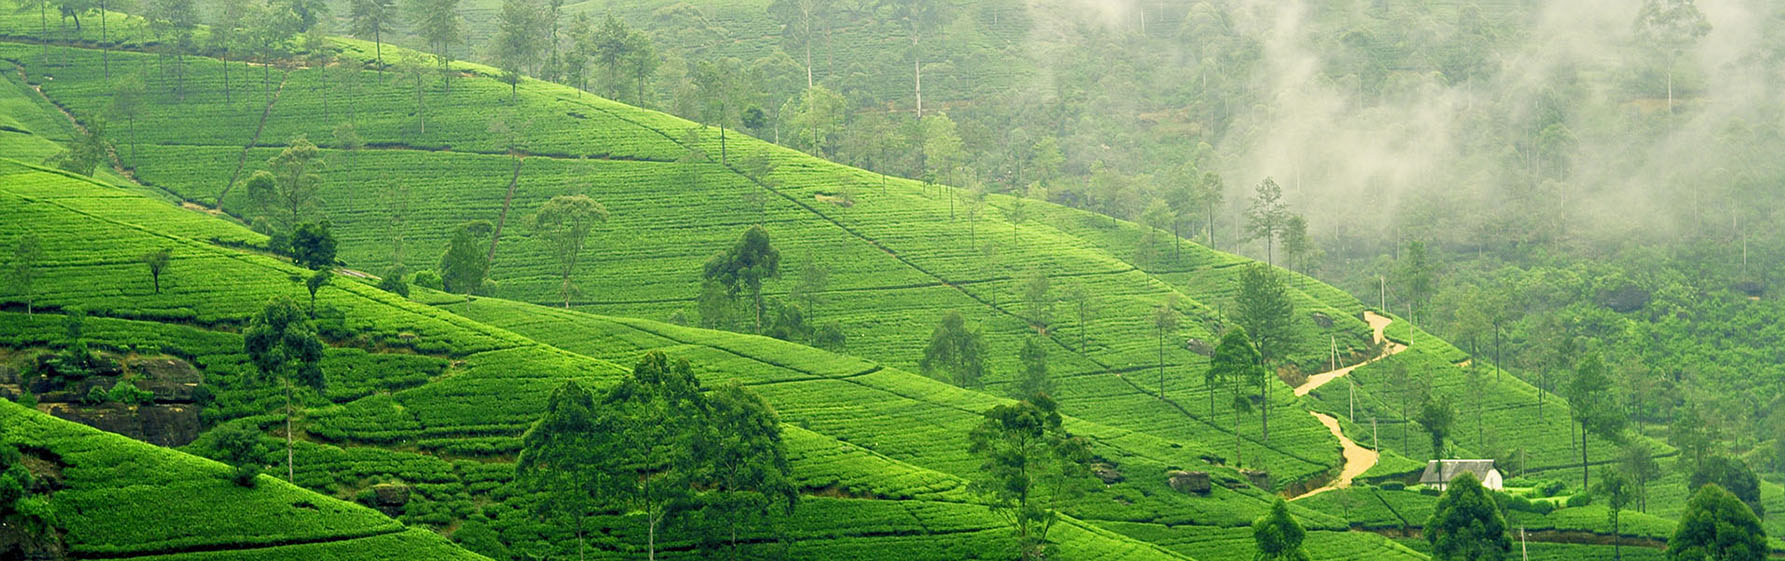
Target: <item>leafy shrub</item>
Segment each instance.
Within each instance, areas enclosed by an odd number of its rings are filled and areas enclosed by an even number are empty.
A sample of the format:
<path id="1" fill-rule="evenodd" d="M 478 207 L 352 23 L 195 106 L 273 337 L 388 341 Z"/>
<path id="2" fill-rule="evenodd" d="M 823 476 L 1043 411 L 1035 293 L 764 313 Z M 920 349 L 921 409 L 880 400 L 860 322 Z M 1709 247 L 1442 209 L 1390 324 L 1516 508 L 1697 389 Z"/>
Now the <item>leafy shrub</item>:
<path id="1" fill-rule="evenodd" d="M 1405 482 L 1395 481 L 1389 481 L 1380 485 L 1380 488 L 1384 490 L 1397 491 L 1404 490 L 1406 486 Z"/>
<path id="2" fill-rule="evenodd" d="M 136 387 L 133 380 L 125 379 L 114 385 L 108 395 L 111 400 L 128 405 L 140 405 L 152 402 L 154 397 L 153 392 L 142 390 Z"/>
<path id="3" fill-rule="evenodd" d="M 1581 507 L 1590 505 L 1592 501 L 1592 497 L 1590 494 L 1582 492 L 1569 497 L 1565 504 L 1566 507 L 1571 508 Z"/>
<path id="4" fill-rule="evenodd" d="M 107 391 L 96 385 L 91 387 L 85 397 L 85 401 L 90 405 L 100 405 L 110 400 Z"/>
<path id="5" fill-rule="evenodd" d="M 410 296 L 410 291 L 409 284 L 405 282 L 400 274 L 392 274 L 383 277 L 376 286 L 380 289 L 389 292 L 400 295 L 406 298 Z"/>
<path id="6" fill-rule="evenodd" d="M 444 284 L 442 279 L 439 274 L 431 270 L 422 270 L 415 273 L 411 279 L 411 283 L 415 285 L 435 290 L 444 290 Z"/>

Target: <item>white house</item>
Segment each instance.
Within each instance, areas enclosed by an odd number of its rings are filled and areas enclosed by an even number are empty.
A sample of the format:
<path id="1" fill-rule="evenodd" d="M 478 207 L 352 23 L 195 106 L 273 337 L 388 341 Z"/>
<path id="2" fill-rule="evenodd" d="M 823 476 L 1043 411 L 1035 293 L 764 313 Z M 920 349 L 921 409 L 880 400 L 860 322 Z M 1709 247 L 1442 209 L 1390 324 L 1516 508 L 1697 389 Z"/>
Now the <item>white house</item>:
<path id="1" fill-rule="evenodd" d="M 1494 467 L 1494 460 L 1484 459 L 1480 460 L 1431 460 L 1421 476 L 1419 482 L 1442 491 L 1452 479 L 1461 473 L 1469 472 L 1486 488 L 1492 490 L 1503 490 L 1502 474 Z"/>

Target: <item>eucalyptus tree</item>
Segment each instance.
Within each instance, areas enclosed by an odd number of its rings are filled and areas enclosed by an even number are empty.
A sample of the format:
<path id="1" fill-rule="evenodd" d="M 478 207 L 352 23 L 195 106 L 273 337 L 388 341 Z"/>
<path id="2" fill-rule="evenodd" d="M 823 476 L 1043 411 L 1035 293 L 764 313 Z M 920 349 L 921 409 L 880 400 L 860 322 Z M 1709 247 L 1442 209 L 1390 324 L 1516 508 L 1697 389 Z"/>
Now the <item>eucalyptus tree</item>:
<path id="1" fill-rule="evenodd" d="M 534 217 L 534 227 L 546 239 L 559 266 L 558 272 L 561 278 L 561 297 L 565 308 L 569 308 L 572 293 L 571 278 L 590 233 L 596 225 L 607 220 L 609 213 L 604 206 L 585 195 L 560 195 L 554 197 L 542 206 Z"/>

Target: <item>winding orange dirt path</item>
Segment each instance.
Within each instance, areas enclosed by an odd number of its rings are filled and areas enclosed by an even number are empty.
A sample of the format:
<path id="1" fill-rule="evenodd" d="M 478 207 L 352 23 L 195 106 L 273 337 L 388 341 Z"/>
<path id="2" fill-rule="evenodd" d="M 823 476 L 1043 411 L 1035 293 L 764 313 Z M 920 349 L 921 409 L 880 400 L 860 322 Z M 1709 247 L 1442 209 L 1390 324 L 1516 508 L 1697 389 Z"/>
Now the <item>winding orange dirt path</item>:
<path id="1" fill-rule="evenodd" d="M 1349 487 L 1355 479 L 1376 465 L 1379 459 L 1379 452 L 1359 445 L 1344 435 L 1338 420 L 1334 417 L 1317 412 L 1309 411 L 1340 442 L 1344 463 L 1338 477 L 1326 485 L 1312 490 L 1290 499 L 1297 500 L 1331 490 Z M 1311 375 L 1302 385 L 1294 389 L 1295 396 L 1304 396 L 1327 383 L 1349 374 L 1357 368 L 1403 351 L 1407 346 L 1388 341 L 1384 337 L 1384 331 L 1393 319 L 1366 310 L 1364 319 L 1372 327 L 1374 340 L 1384 345 L 1383 352 L 1378 356 L 1357 364 L 1328 372 Z"/>

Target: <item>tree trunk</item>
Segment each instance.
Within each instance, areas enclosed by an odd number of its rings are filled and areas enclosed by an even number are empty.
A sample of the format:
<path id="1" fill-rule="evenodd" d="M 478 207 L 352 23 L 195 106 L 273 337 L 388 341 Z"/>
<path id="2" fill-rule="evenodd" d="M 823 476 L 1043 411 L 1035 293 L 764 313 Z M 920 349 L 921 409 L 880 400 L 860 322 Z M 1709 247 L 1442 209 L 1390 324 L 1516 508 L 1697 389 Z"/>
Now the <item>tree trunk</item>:
<path id="1" fill-rule="evenodd" d="M 1267 444 L 1269 435 L 1268 428 L 1269 392 L 1269 378 L 1275 374 L 1267 363 L 1264 375 L 1264 383 L 1261 389 L 1261 405 L 1260 409 L 1261 417 L 1261 440 Z"/>
<path id="2" fill-rule="evenodd" d="M 102 55 L 102 62 L 104 77 L 109 79 L 109 43 L 107 31 L 107 10 L 105 1 L 101 1 L 99 6 L 100 10 L 100 14 Z"/>
<path id="3" fill-rule="evenodd" d="M 382 45 L 381 38 L 381 29 L 375 29 L 375 44 L 376 62 L 378 67 L 379 83 L 383 85 L 384 66 L 382 59 L 381 49 Z M 581 554 L 579 549 L 579 558 Z"/>
<path id="4" fill-rule="evenodd" d="M 921 84 L 921 60 L 919 56 L 914 53 L 915 99 L 915 112 L 917 119 L 921 121 L 923 114 Z M 913 41 L 915 50 L 918 41 L 914 36 Z"/>
<path id="5" fill-rule="evenodd" d="M 285 387 L 286 415 L 285 424 L 286 426 L 285 431 L 287 439 L 287 453 L 288 481 L 295 484 L 294 467 L 293 439 L 292 426 L 293 408 L 291 403 L 292 395 L 292 389 L 290 380 L 285 380 Z"/>
<path id="6" fill-rule="evenodd" d="M 486 258 L 486 266 L 493 266 L 493 261 L 498 242 L 515 192 L 517 187 L 523 159 L 517 153 L 514 168 L 504 201 L 503 207 L 493 231 L 491 245 Z"/>
<path id="7" fill-rule="evenodd" d="M 1582 489 L 1585 490 L 1589 488 L 1589 482 L 1587 442 L 1588 432 L 1584 419 L 1581 424 L 1582 428 L 1580 444 L 1581 449 L 1583 476 L 1583 485 Z"/>
<path id="8" fill-rule="evenodd" d="M 1166 392 L 1165 383 L 1166 385 L 1163 357 L 1164 333 L 1160 328 L 1158 338 L 1158 371 L 1160 387 L 1160 398 L 1163 400 L 1166 396 Z"/>
<path id="9" fill-rule="evenodd" d="M 229 76 L 228 71 L 229 65 L 227 59 L 227 52 L 223 52 L 222 55 L 223 81 L 223 89 L 226 100 L 226 105 L 231 103 L 231 91 L 229 85 Z"/>

